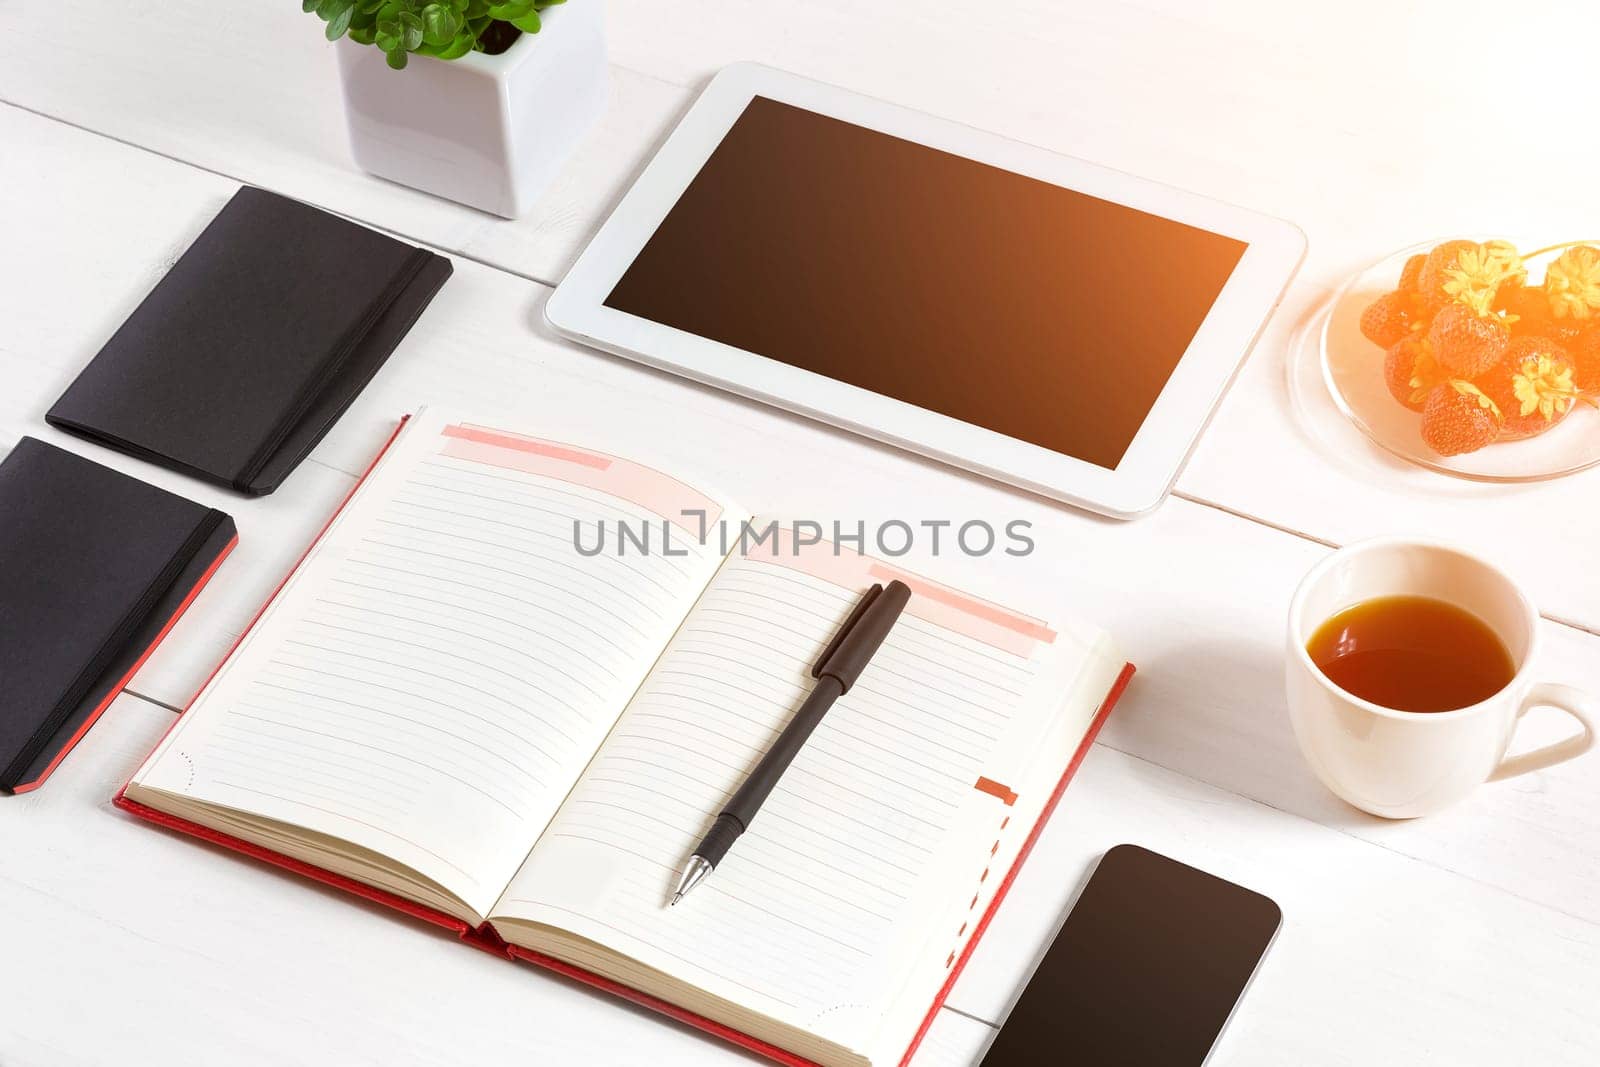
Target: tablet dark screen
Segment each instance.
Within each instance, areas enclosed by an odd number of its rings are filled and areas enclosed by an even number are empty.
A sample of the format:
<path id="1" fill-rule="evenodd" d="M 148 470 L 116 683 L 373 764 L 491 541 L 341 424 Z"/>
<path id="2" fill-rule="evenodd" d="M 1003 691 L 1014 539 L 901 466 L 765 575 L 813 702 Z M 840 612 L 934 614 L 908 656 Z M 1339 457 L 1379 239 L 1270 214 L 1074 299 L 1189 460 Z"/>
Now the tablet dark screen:
<path id="1" fill-rule="evenodd" d="M 1109 468 L 1116 467 L 1247 246 L 1240 241 L 759 96 L 753 99 L 604 301 L 611 308 L 778 360 Z"/>

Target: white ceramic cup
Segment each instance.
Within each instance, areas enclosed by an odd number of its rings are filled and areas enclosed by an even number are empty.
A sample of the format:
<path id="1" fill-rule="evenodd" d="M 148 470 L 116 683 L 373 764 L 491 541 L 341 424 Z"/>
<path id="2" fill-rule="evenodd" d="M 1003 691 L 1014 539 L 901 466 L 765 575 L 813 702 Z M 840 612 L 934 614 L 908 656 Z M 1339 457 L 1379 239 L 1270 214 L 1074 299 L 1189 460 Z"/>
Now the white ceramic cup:
<path id="1" fill-rule="evenodd" d="M 1536 771 L 1576 757 L 1594 746 L 1600 701 L 1568 686 L 1533 682 L 1528 676 L 1538 648 L 1539 617 L 1530 599 L 1507 575 L 1482 559 L 1454 546 L 1425 540 L 1384 538 L 1354 544 L 1333 553 L 1306 576 L 1292 599 L 1288 623 L 1288 708 L 1299 746 L 1317 776 L 1333 793 L 1362 810 L 1388 818 L 1409 818 L 1435 812 L 1466 795 L 1479 784 Z M 1517 672 L 1506 688 L 1478 704 L 1447 712 L 1415 713 L 1390 709 L 1356 697 L 1335 685 L 1312 661 L 1306 645 L 1318 627 L 1336 613 L 1368 599 L 1394 595 L 1421 595 L 1443 600 L 1468 610 L 1493 628 L 1511 653 Z M 1558 708 L 1576 719 L 1582 730 L 1568 739 L 1507 759 L 1506 752 L 1521 716 L 1538 705 Z"/>

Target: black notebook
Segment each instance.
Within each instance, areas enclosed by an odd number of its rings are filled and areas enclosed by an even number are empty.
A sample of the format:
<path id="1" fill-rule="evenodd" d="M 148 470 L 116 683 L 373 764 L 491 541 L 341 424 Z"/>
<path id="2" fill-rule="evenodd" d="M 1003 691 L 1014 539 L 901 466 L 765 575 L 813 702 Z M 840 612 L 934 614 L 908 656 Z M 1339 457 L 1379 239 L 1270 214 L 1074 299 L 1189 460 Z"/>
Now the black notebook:
<path id="1" fill-rule="evenodd" d="M 39 784 L 115 696 L 237 542 L 231 517 L 27 436 L 0 463 L 0 727 L 0 790 L 21 792 Z"/>
<path id="2" fill-rule="evenodd" d="M 270 494 L 304 458 L 371 379 L 452 272 L 449 260 L 304 204 L 247 186 L 232 198 L 48 412 L 49 424 L 127 453 L 252 494 Z"/>

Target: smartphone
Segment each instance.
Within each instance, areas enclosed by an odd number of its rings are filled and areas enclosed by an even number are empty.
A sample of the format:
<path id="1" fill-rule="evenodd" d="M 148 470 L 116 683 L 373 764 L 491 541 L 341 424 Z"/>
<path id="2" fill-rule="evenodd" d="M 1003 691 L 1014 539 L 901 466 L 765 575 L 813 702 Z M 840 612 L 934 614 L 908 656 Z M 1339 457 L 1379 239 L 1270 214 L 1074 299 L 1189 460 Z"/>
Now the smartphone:
<path id="1" fill-rule="evenodd" d="M 1032 1067 L 1043 1064 L 1084 1064 L 1099 1067 L 1198 1067 L 1205 1062 L 1281 924 L 1281 909 L 1265 896 L 1140 847 L 1124 843 L 1104 854 L 981 1062 L 983 1067 Z"/>

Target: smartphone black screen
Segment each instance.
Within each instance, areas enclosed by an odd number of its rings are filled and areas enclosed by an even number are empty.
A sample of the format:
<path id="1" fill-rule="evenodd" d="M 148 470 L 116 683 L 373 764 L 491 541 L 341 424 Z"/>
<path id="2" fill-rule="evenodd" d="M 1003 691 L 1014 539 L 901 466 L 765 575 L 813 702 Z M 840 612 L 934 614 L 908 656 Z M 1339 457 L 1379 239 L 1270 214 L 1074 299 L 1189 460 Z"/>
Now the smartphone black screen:
<path id="1" fill-rule="evenodd" d="M 1107 1067 L 1201 1067 L 1279 926 L 1282 912 L 1267 897 L 1134 845 L 1119 845 L 1105 854 L 981 1064 L 986 1067 L 1079 1063 Z"/>

